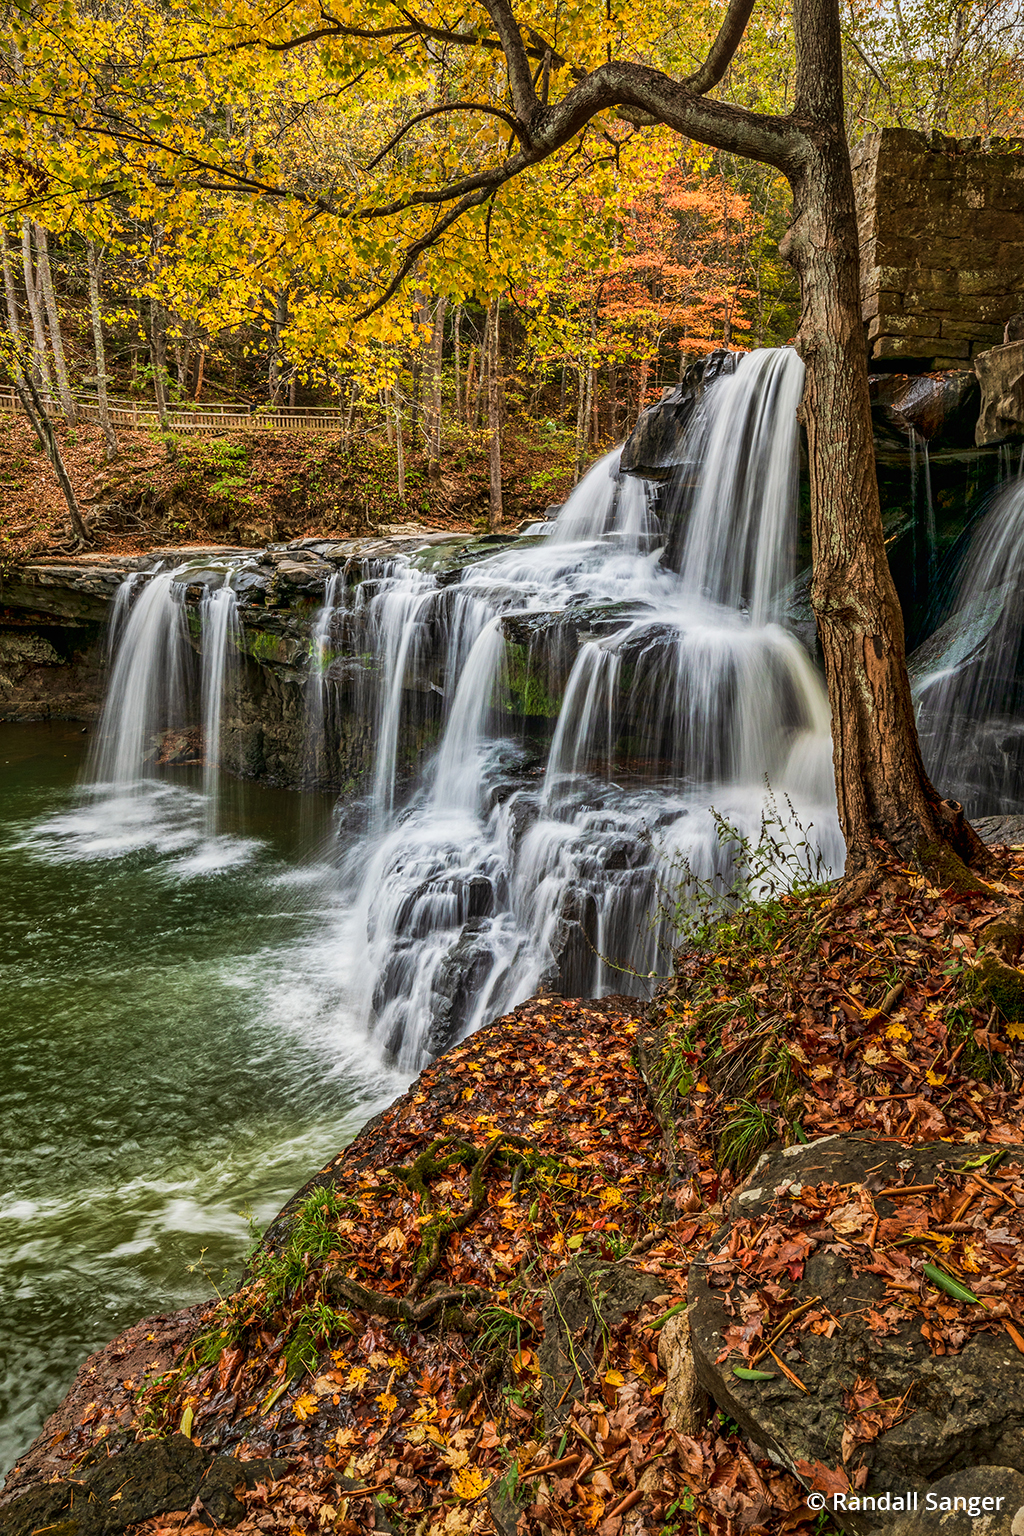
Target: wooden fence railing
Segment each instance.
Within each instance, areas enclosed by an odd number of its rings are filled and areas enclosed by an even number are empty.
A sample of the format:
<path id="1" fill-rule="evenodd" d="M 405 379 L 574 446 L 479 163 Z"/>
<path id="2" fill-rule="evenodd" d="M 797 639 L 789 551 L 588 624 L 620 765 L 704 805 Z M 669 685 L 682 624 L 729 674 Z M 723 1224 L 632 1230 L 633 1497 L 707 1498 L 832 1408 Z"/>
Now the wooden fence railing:
<path id="1" fill-rule="evenodd" d="M 338 431 L 343 429 L 346 413 L 339 408 L 263 407 L 253 410 L 247 405 L 212 403 L 172 409 L 166 412 L 170 430 L 176 433 L 217 430 L 302 431 Z M 155 406 L 112 397 L 108 402 L 109 418 L 116 428 L 160 430 L 160 420 Z M 99 409 L 96 397 L 76 392 L 74 398 L 79 420 L 99 423 Z M 20 414 L 23 408 L 13 388 L 0 387 L 0 413 Z M 47 414 L 54 418 L 62 418 L 64 413 L 59 401 L 51 397 L 45 399 Z"/>

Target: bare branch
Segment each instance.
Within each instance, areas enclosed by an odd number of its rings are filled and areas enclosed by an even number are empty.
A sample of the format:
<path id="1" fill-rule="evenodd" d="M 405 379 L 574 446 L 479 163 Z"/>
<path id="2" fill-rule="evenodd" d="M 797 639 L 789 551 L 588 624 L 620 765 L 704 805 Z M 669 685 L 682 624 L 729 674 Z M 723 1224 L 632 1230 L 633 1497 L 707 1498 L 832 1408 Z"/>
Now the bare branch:
<path id="1" fill-rule="evenodd" d="M 532 72 L 524 40 L 509 0 L 482 0 L 499 37 L 505 57 L 512 100 L 517 115 L 523 123 L 529 123 L 539 104 L 534 87 Z"/>
<path id="2" fill-rule="evenodd" d="M 502 109 L 486 104 L 470 102 L 455 102 L 440 105 L 423 111 L 415 115 L 393 135 L 389 141 L 365 167 L 366 171 L 372 170 L 397 144 L 418 123 L 441 114 L 459 111 L 479 112 L 497 117 L 510 125 L 513 131 L 525 148 L 528 142 L 525 132 L 513 116 Z"/>
<path id="3" fill-rule="evenodd" d="M 706 59 L 700 69 L 679 83 L 697 95 L 704 95 L 721 81 L 739 46 L 756 0 L 730 0 L 727 12 L 719 31 Z"/>
<path id="4" fill-rule="evenodd" d="M 362 321 L 383 307 L 399 288 L 423 251 L 436 244 L 447 230 L 471 207 L 481 205 L 491 194 L 490 189 L 482 189 L 463 198 L 425 235 L 410 245 L 397 272 L 377 299 L 354 317 L 353 324 Z"/>

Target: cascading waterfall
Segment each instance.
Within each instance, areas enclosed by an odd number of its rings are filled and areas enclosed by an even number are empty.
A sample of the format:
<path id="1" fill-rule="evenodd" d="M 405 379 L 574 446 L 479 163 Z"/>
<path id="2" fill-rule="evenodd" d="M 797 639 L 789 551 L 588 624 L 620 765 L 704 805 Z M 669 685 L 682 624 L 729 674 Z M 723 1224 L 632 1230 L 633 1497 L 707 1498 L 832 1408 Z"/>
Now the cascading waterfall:
<path id="1" fill-rule="evenodd" d="M 93 800 L 99 825 L 105 805 L 107 823 L 141 831 L 155 815 L 158 802 L 181 845 L 195 840 L 184 828 L 197 806 L 202 812 L 202 832 L 209 841 L 216 837 L 221 758 L 221 726 L 225 693 L 240 637 L 233 568 L 184 567 L 131 574 L 120 587 L 111 621 L 111 676 L 89 765 L 87 791 Z M 169 733 L 201 732 L 203 773 L 201 798 L 183 792 L 175 795 L 158 771 L 162 752 Z M 186 604 L 187 587 L 197 574 L 204 577 L 198 611 L 198 678 Z M 110 838 L 110 851 L 119 852 L 131 835 Z"/>
<path id="2" fill-rule="evenodd" d="M 940 791 L 961 801 L 969 815 L 984 812 L 1014 813 L 1024 810 L 1024 687 L 1021 682 L 1024 665 L 1024 479 L 1002 490 L 976 527 L 958 582 L 951 616 L 909 659 L 918 711 L 919 727 L 927 769 Z"/>
<path id="3" fill-rule="evenodd" d="M 206 590 L 200 605 L 201 639 L 201 700 L 204 751 L 203 788 L 205 800 L 205 827 L 208 838 L 216 836 L 221 749 L 221 724 L 227 669 L 232 655 L 237 655 L 239 634 L 236 597 L 228 578 L 220 588 Z"/>
<path id="4" fill-rule="evenodd" d="M 331 699 L 328 677 L 336 618 L 344 611 L 347 589 L 347 568 L 332 573 L 325 583 L 324 602 L 317 614 L 311 638 L 309 669 L 306 691 L 306 727 L 307 779 L 314 786 L 324 778 L 323 745 L 328 732 Z"/>
<path id="5" fill-rule="evenodd" d="M 114 616 L 121 639 L 116 640 L 112 669 L 90 768 L 90 777 L 101 784 L 112 786 L 122 793 L 136 791 L 153 776 L 159 731 L 185 723 L 189 673 L 189 649 L 181 591 L 171 573 L 150 575 L 139 591 L 140 576 L 129 575 L 119 594 Z M 137 589 L 138 595 L 129 609 L 128 604 Z"/>
<path id="6" fill-rule="evenodd" d="M 380 1049 L 409 1072 L 455 1038 L 524 998 L 544 980 L 576 994 L 642 990 L 678 936 L 678 919 L 662 894 L 687 869 L 699 877 L 727 879 L 738 854 L 716 815 L 756 841 L 771 790 L 792 796 L 803 827 L 834 869 L 844 856 L 834 810 L 826 701 L 820 682 L 796 639 L 772 620 L 778 595 L 792 577 L 797 475 L 797 408 L 804 369 L 793 351 L 753 353 L 709 389 L 693 421 L 688 457 L 697 472 L 678 571 L 665 564 L 667 541 L 644 482 L 619 474 L 617 451 L 593 466 L 552 524 L 437 577 L 428 558 L 366 557 L 354 582 L 349 563 L 327 582 L 312 632 L 306 688 L 307 764 L 324 759 L 335 688 L 349 689 L 347 707 L 373 722 L 374 750 L 361 821 L 346 814 L 340 847 L 331 981 L 340 1007 L 370 1028 Z M 114 667 L 152 679 L 167 660 L 170 629 L 188 639 L 177 597 L 184 581 L 205 580 L 201 638 L 208 800 L 212 802 L 226 664 L 236 648 L 236 592 L 183 571 L 152 577 L 132 606 Z M 134 725 L 135 763 L 163 718 L 160 683 L 152 709 Z M 142 617 L 141 604 L 151 591 L 163 592 L 162 624 Z M 135 656 L 152 624 L 148 658 Z"/>

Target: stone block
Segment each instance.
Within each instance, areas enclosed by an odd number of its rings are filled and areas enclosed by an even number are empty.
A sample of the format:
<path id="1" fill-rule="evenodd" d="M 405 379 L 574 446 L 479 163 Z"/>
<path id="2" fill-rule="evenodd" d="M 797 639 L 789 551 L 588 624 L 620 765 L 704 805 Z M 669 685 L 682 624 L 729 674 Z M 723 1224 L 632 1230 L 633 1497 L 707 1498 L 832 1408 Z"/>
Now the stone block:
<path id="1" fill-rule="evenodd" d="M 1006 288 L 1006 273 L 996 266 L 976 266 L 972 263 L 970 267 L 966 266 L 959 272 L 957 286 L 959 291 L 963 294 L 994 295 L 1004 295 Z"/>
<path id="2" fill-rule="evenodd" d="M 1019 244 L 1024 246 L 1024 206 L 1018 205 L 1017 210 L 1012 211 L 1004 209 L 998 210 L 985 206 L 972 213 L 973 229 L 966 228 L 964 233 L 970 233 L 973 237 L 998 241 L 1004 244 Z"/>
<path id="3" fill-rule="evenodd" d="M 969 343 L 952 343 L 934 335 L 930 337 L 918 336 L 882 336 L 875 340 L 870 356 L 875 360 L 932 359 L 940 356 L 947 360 L 944 366 L 957 368 L 970 357 Z"/>
<path id="4" fill-rule="evenodd" d="M 943 340 L 968 341 L 977 341 L 986 342 L 988 346 L 998 345 L 1002 338 L 1002 326 L 942 319 L 940 327 L 940 333 Z"/>

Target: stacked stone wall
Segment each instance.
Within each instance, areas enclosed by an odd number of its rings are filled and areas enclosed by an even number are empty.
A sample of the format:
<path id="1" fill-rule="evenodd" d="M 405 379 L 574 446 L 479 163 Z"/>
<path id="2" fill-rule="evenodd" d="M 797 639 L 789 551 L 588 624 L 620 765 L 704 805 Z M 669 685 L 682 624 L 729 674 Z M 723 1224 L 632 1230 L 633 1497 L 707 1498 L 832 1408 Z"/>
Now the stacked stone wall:
<path id="1" fill-rule="evenodd" d="M 862 299 L 871 363 L 900 367 L 965 368 L 976 354 L 1002 342 L 1006 321 L 1024 309 L 1024 140 L 960 140 L 901 129 L 887 129 L 868 138 L 852 152 L 861 252 Z"/>

